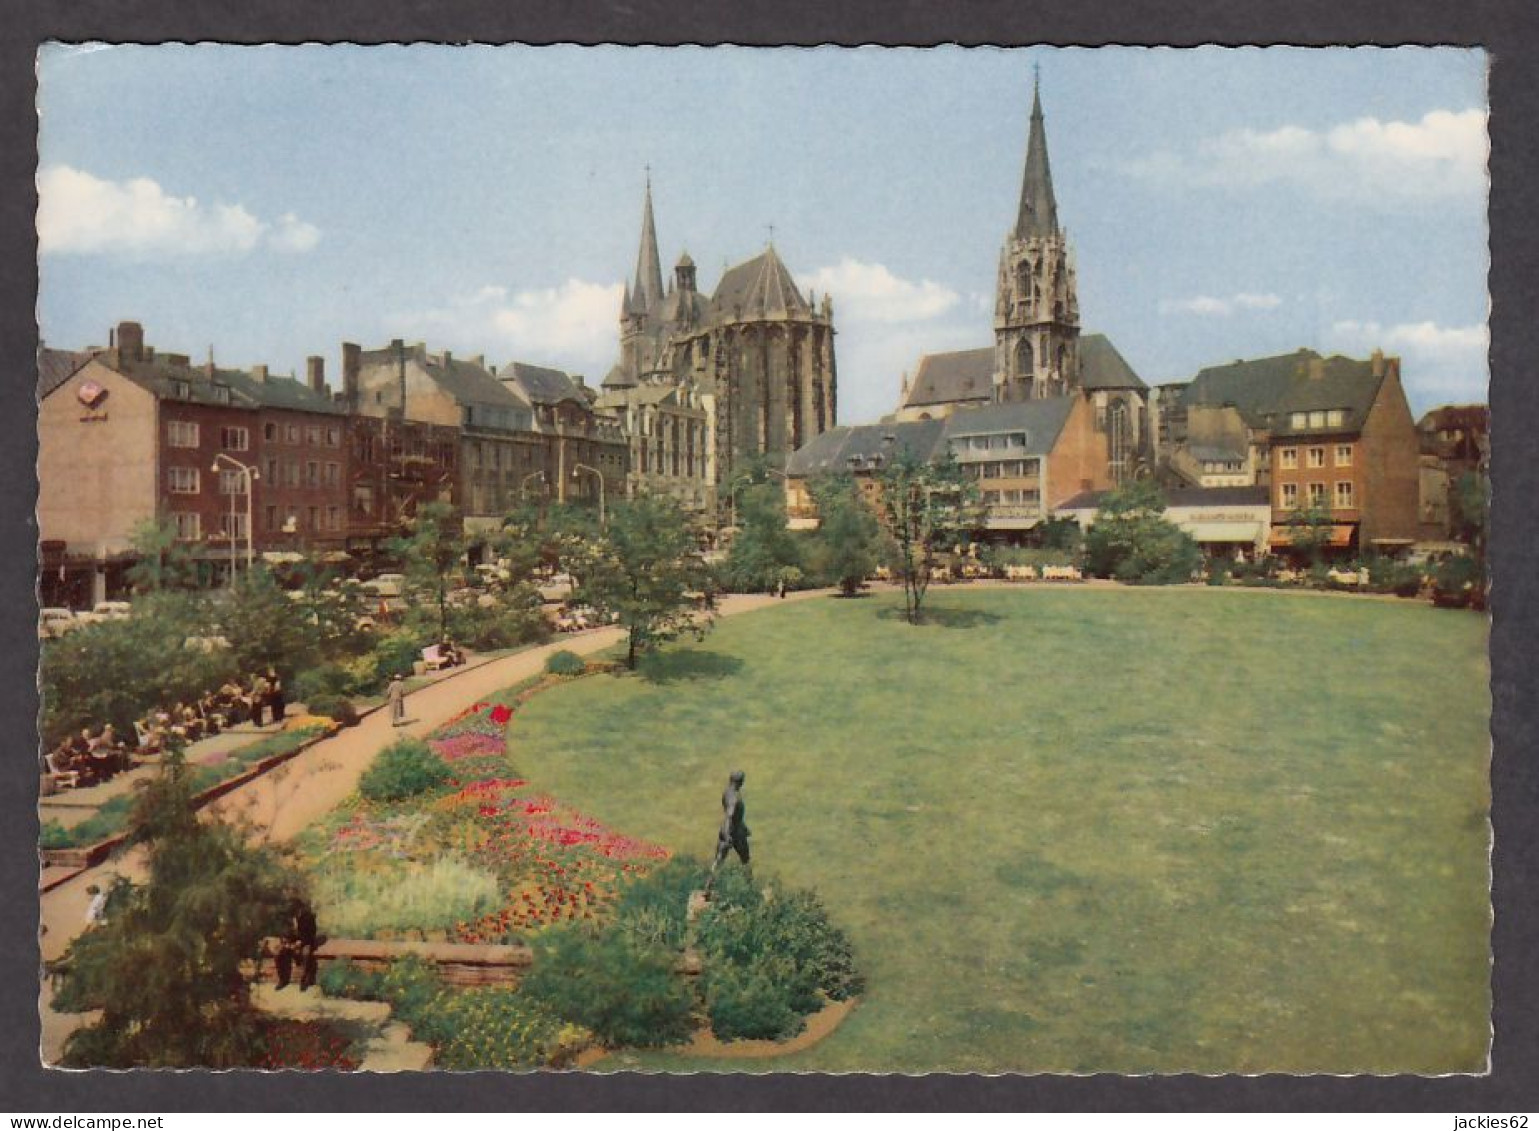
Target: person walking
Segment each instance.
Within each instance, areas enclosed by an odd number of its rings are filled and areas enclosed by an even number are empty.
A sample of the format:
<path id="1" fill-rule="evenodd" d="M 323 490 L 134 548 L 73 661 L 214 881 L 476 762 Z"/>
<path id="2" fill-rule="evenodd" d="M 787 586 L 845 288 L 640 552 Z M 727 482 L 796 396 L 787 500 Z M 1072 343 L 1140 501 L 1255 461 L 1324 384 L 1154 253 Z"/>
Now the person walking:
<path id="1" fill-rule="evenodd" d="M 400 674 L 396 674 L 391 680 L 388 690 L 388 700 L 390 709 L 391 725 L 397 727 L 405 723 L 405 701 L 406 691 L 404 681 Z"/>

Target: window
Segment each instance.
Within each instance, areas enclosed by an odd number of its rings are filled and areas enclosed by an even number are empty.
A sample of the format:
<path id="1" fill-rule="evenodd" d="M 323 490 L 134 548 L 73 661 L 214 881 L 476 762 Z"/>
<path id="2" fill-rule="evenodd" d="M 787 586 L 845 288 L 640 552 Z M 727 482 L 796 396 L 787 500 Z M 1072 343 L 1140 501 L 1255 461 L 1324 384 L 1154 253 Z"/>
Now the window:
<path id="1" fill-rule="evenodd" d="M 240 511 L 233 514 L 225 513 L 220 515 L 219 527 L 221 536 L 228 539 L 243 539 L 247 536 L 246 515 Z"/>
<path id="2" fill-rule="evenodd" d="M 1290 413 L 1290 427 L 1296 430 L 1307 428 L 1308 414 L 1301 412 Z"/>
<path id="3" fill-rule="evenodd" d="M 337 506 L 333 505 L 327 508 L 327 529 L 334 531 L 341 529 L 341 508 Z"/>
<path id="4" fill-rule="evenodd" d="M 191 395 L 191 388 L 189 382 L 182 380 L 172 380 L 171 385 L 172 393 L 173 397 L 180 399 L 189 399 Z"/>
<path id="5" fill-rule="evenodd" d="M 1009 437 L 1009 442 L 1011 446 L 1026 447 L 1027 438 L 1025 433 L 1012 433 Z"/>
<path id="6" fill-rule="evenodd" d="M 182 467 L 169 467 L 168 472 L 168 485 L 170 493 L 183 494 L 197 494 L 200 490 L 200 476 L 198 468 Z"/>
<path id="7" fill-rule="evenodd" d="M 294 423 L 290 423 L 286 427 L 285 431 L 286 435 L 286 441 L 290 444 L 297 444 L 299 441 L 300 430 L 298 425 Z"/>
<path id="8" fill-rule="evenodd" d="M 338 485 L 340 481 L 340 465 L 336 462 L 326 462 L 324 470 L 324 485 L 330 487 L 334 487 Z"/>
<path id="9" fill-rule="evenodd" d="M 356 455 L 359 462 L 370 463 L 375 461 L 374 438 L 372 434 L 365 433 L 356 435 Z"/>
<path id="10" fill-rule="evenodd" d="M 281 482 L 280 475 L 280 462 L 277 457 L 269 457 L 266 462 L 266 477 L 268 482 L 274 486 L 278 486 Z"/>
<path id="11" fill-rule="evenodd" d="M 218 494 L 225 496 L 245 494 L 245 477 L 243 473 L 237 470 L 225 468 L 219 471 Z"/>
<path id="12" fill-rule="evenodd" d="M 1332 409 L 1327 411 L 1327 422 L 1330 427 L 1340 427 L 1344 425 L 1345 421 L 1346 413 L 1344 409 Z"/>
<path id="13" fill-rule="evenodd" d="M 305 467 L 305 485 L 309 487 L 315 487 L 319 485 L 320 481 L 320 466 L 318 461 L 311 460 L 306 462 Z"/>
<path id="14" fill-rule="evenodd" d="M 231 399 L 230 394 L 230 389 L 226 386 L 215 384 L 211 388 L 212 396 L 215 402 L 221 404 L 229 404 Z"/>
<path id="15" fill-rule="evenodd" d="M 334 448 L 340 446 L 340 428 L 334 425 L 326 427 L 325 436 L 325 442 L 327 446 Z"/>
<path id="16" fill-rule="evenodd" d="M 307 508 L 307 528 L 312 532 L 318 531 L 319 513 L 319 508 L 315 506 L 311 506 Z"/>
<path id="17" fill-rule="evenodd" d="M 199 447 L 199 426 L 197 422 L 177 420 L 173 420 L 168 423 L 168 444 L 173 447 L 194 448 Z"/>
<path id="18" fill-rule="evenodd" d="M 989 462 L 982 465 L 982 476 L 986 479 L 995 479 L 1000 477 L 1001 465 L 995 462 Z"/>
<path id="19" fill-rule="evenodd" d="M 1353 450 L 1351 445 L 1337 445 L 1335 449 L 1335 466 L 1340 467 L 1348 467 L 1352 466 L 1353 458 Z"/>
<path id="20" fill-rule="evenodd" d="M 1029 459 L 1024 461 L 1023 470 L 1024 477 L 1036 477 L 1040 475 L 1040 461 L 1037 459 Z"/>
<path id="21" fill-rule="evenodd" d="M 197 512 L 173 512 L 171 516 L 176 529 L 176 537 L 180 540 L 196 540 L 201 537 L 200 516 Z"/>
<path id="22" fill-rule="evenodd" d="M 268 505 L 265 509 L 265 527 L 268 532 L 276 532 L 279 528 L 278 507 L 275 505 Z"/>
<path id="23" fill-rule="evenodd" d="M 1310 507 L 1317 507 L 1324 506 L 1326 502 L 1326 485 L 1322 482 L 1312 482 L 1308 485 L 1308 499 Z"/>
<path id="24" fill-rule="evenodd" d="M 1355 507 L 1354 485 L 1351 480 L 1336 481 L 1334 487 L 1334 504 L 1337 509 L 1351 509 Z"/>
<path id="25" fill-rule="evenodd" d="M 1284 509 L 1295 509 L 1298 504 L 1298 485 L 1294 483 L 1282 483 L 1279 489 L 1279 508 Z"/>
<path id="26" fill-rule="evenodd" d="M 374 508 L 374 490 L 372 485 L 358 484 L 353 488 L 353 504 L 356 514 L 367 517 L 372 516 Z"/>
<path id="27" fill-rule="evenodd" d="M 1325 447 L 1310 447 L 1308 451 L 1307 466 L 1312 469 L 1323 468 L 1325 465 Z"/>
<path id="28" fill-rule="evenodd" d="M 1318 428 L 1325 427 L 1327 422 L 1327 412 L 1323 410 L 1318 410 L 1309 412 L 1309 427 L 1314 428 Z"/>
<path id="29" fill-rule="evenodd" d="M 225 449 L 231 451 L 245 451 L 249 449 L 249 429 L 239 426 L 226 426 L 221 429 L 221 446 Z"/>
<path id="30" fill-rule="evenodd" d="M 285 477 L 286 485 L 290 487 L 297 487 L 300 482 L 300 468 L 297 460 L 287 460 L 285 463 Z"/>
<path id="31" fill-rule="evenodd" d="M 1279 465 L 1281 469 L 1297 469 L 1298 465 L 1298 449 L 1290 447 L 1288 448 L 1283 448 L 1279 450 Z"/>
<path id="32" fill-rule="evenodd" d="M 322 438 L 322 429 L 316 425 L 311 425 L 306 430 L 306 439 L 308 444 L 312 446 L 320 446 Z"/>
<path id="33" fill-rule="evenodd" d="M 273 422 L 266 422 L 263 427 L 264 442 L 277 442 L 279 438 L 279 428 L 277 424 Z"/>

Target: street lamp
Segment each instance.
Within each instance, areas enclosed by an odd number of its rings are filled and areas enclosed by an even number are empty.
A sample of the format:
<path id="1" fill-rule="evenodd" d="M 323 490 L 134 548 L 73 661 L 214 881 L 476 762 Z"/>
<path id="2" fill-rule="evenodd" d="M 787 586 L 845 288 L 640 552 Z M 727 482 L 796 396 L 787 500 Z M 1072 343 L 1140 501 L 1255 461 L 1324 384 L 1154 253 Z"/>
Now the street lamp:
<path id="1" fill-rule="evenodd" d="M 544 481 L 546 474 L 544 470 L 537 470 L 524 476 L 521 481 L 520 488 L 520 500 L 525 499 L 527 491 L 527 485 L 531 479 L 539 478 Z"/>
<path id="2" fill-rule="evenodd" d="M 587 471 L 595 477 L 598 483 L 599 515 L 601 527 L 606 526 L 605 513 L 605 485 L 603 475 L 595 469 L 582 463 L 574 463 L 572 475 L 573 480 L 577 480 L 579 471 Z"/>
<path id="3" fill-rule="evenodd" d="M 225 461 L 242 474 L 245 481 L 246 509 L 247 573 L 249 579 L 254 563 L 254 545 L 253 506 L 254 482 L 260 478 L 260 473 L 254 465 L 247 465 L 222 452 L 216 455 L 212 470 L 217 476 L 220 469 L 220 461 Z M 230 561 L 231 571 L 230 584 L 233 589 L 235 577 L 235 493 L 230 494 Z"/>

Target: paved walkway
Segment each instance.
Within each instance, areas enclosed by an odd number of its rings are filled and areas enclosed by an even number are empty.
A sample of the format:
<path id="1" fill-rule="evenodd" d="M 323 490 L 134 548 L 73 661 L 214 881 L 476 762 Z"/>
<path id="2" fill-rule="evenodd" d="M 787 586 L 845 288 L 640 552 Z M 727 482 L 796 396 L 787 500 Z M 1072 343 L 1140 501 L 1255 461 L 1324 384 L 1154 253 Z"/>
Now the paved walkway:
<path id="1" fill-rule="evenodd" d="M 315 745 L 282 766 L 223 797 L 209 809 L 227 815 L 238 814 L 255 825 L 262 840 L 279 841 L 293 837 L 325 815 L 351 793 L 377 752 L 401 734 L 422 736 L 477 701 L 543 671 L 547 656 L 562 649 L 588 655 L 616 644 L 621 638 L 620 629 L 606 628 L 560 636 L 549 644 L 460 670 L 407 695 L 407 724 L 393 729 L 386 709 L 375 709 L 357 725 Z M 91 898 L 85 889 L 94 882 L 105 887 L 116 874 L 141 882 L 145 874 L 143 851 L 136 849 L 78 876 L 40 897 L 41 953 L 45 960 L 59 957 L 85 926 L 85 914 Z M 64 1039 L 83 1019 L 50 1010 L 51 990 L 44 979 L 40 996 L 43 1062 L 57 1062 Z M 721 599 L 720 614 L 730 616 L 780 603 L 773 595 L 734 595 Z M 830 591 L 818 590 L 789 594 L 786 601 L 813 599 Z"/>

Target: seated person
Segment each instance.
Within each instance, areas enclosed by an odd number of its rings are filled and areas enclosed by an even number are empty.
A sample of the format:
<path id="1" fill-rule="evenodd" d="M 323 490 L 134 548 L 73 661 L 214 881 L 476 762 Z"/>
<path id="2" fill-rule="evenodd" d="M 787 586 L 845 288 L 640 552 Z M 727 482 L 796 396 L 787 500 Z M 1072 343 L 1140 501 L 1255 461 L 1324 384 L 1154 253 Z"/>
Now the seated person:
<path id="1" fill-rule="evenodd" d="M 445 666 L 454 666 L 464 663 L 464 658 L 450 637 L 445 636 L 439 646 L 439 653 Z"/>
<path id="2" fill-rule="evenodd" d="M 175 713 L 188 736 L 189 740 L 196 741 L 204 737 L 207 732 L 206 724 L 200 714 L 190 706 L 179 703 Z"/>

